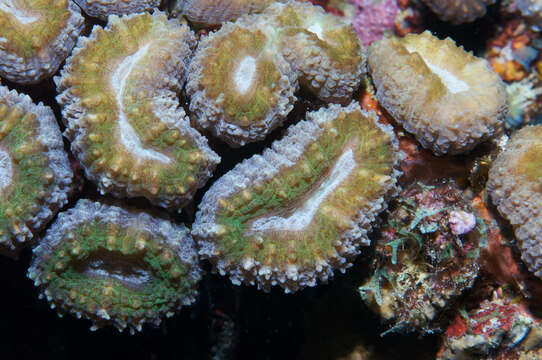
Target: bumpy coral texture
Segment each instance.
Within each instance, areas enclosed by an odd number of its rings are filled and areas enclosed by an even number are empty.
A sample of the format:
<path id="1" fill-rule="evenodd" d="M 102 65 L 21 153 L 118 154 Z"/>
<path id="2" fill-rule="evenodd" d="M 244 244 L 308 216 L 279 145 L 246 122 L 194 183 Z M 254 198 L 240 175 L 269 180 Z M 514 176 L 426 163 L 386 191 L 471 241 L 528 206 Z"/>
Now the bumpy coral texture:
<path id="1" fill-rule="evenodd" d="M 371 75 L 377 89 L 377 98 L 387 111 L 426 148 L 431 149 L 436 155 L 464 153 L 501 131 L 503 120 L 508 110 L 506 89 L 501 79 L 492 70 L 485 59 L 475 57 L 469 52 L 465 52 L 462 47 L 457 47 L 451 39 L 440 40 L 427 31 L 419 35 L 410 34 L 403 38 L 387 37 L 372 44 L 369 49 L 368 62 Z"/>
<path id="2" fill-rule="evenodd" d="M 495 0 L 423 0 L 441 20 L 455 24 L 469 23 L 485 15 L 487 10 L 486 7 L 495 3 Z"/>
<path id="3" fill-rule="evenodd" d="M 531 272 L 542 279 L 542 125 L 525 127 L 515 133 L 511 138 L 505 151 L 499 154 L 490 171 L 487 186 L 492 199 L 500 212 L 513 226 L 523 260 Z"/>
<path id="4" fill-rule="evenodd" d="M 0 48 L 0 76 L 14 82 L 21 84 L 29 84 L 36 83 L 50 76 L 57 71 L 60 65 L 71 52 L 84 25 L 84 19 L 81 15 L 79 7 L 69 0 L 31 0 L 27 1 L 15 0 L 5 0 L 0 3 L 0 39 L 4 39 Z"/>
<path id="5" fill-rule="evenodd" d="M 108 15 L 119 15 L 117 16 L 132 14 L 157 9 L 160 4 L 160 0 L 73 0 L 87 15 L 105 20 L 107 20 Z"/>
<path id="6" fill-rule="evenodd" d="M 300 84 L 326 102 L 348 103 L 360 83 L 365 64 L 361 43 L 351 25 L 309 3 L 289 2 L 273 4 L 260 14 L 248 15 L 240 18 L 233 24 L 227 23 L 217 32 L 202 40 L 191 65 L 188 77 L 187 92 L 191 99 L 190 106 L 194 122 L 200 127 L 209 130 L 232 146 L 238 146 L 263 139 L 271 130 L 280 125 L 292 108 L 295 101 L 294 93 Z"/>
<path id="7" fill-rule="evenodd" d="M 59 208 L 66 204 L 71 189 L 73 173 L 69 165 L 67 155 L 64 151 L 61 134 L 51 109 L 41 104 L 35 105 L 28 96 L 19 94 L 0 85 L 0 249 L 11 253 L 24 242 L 32 238 L 34 233 L 42 229 L 56 214 Z"/>
<path id="8" fill-rule="evenodd" d="M 262 11 L 265 7 L 274 2 L 274 0 L 178 0 L 172 12 L 184 15 L 189 21 L 199 25 L 208 26 L 218 25 L 228 21 L 233 21 L 246 14 Z"/>
<path id="9" fill-rule="evenodd" d="M 277 29 L 262 29 L 253 25 L 245 26 L 239 24 L 225 23 L 220 30 L 201 40 L 188 72 L 187 94 L 190 98 L 190 110 L 199 127 L 210 130 L 214 135 L 221 138 L 229 144 L 236 147 L 251 142 L 263 139 L 270 131 L 281 124 L 291 110 L 296 99 L 294 93 L 297 88 L 296 74 L 281 55 L 275 40 Z"/>
<path id="10" fill-rule="evenodd" d="M 196 286 L 201 277 L 196 251 L 192 238 L 186 228 L 162 219 L 83 199 L 79 201 L 74 208 L 60 214 L 34 252 L 34 256 L 28 275 L 40 289 L 49 302 L 61 312 L 68 312 L 93 321 L 92 330 L 111 324 L 122 330 L 140 331 L 144 323 L 159 325 L 162 317 L 172 315 L 183 306 L 193 303 L 197 294 Z"/>
<path id="11" fill-rule="evenodd" d="M 299 74 L 299 80 L 301 85 L 323 101 L 336 103 L 349 104 L 353 94 L 360 86 L 361 78 L 366 69 L 365 59 L 362 44 L 352 25 L 346 22 L 341 18 L 327 13 L 319 6 L 314 6 L 307 2 L 290 1 L 286 3 L 277 3 L 267 8 L 262 14 L 263 23 L 270 28 L 279 26 L 281 38 L 280 49 L 292 66 Z M 250 24 L 251 18 L 247 17 L 239 20 Z"/>
<path id="12" fill-rule="evenodd" d="M 336 268 L 344 271 L 358 253 L 361 245 L 369 245 L 370 241 L 367 237 L 378 213 L 385 208 L 388 200 L 396 191 L 397 163 L 400 156 L 392 129 L 378 123 L 375 114 L 362 111 L 356 102 L 347 107 L 333 105 L 308 114 L 307 120 L 290 127 L 284 138 L 276 142 L 261 155 L 256 155 L 244 161 L 214 183 L 201 202 L 193 228 L 200 255 L 210 260 L 221 274 L 228 274 L 234 284 L 246 283 L 255 284 L 267 291 L 274 285 L 279 285 L 288 293 L 307 286 L 315 286 L 317 279 L 326 282 Z"/>
<path id="13" fill-rule="evenodd" d="M 82 164 L 88 178 L 97 183 L 100 191 L 120 197 L 130 197 L 143 196 L 158 205 L 168 207 L 182 207 L 210 176 L 220 158 L 207 146 L 207 140 L 191 127 L 183 109 L 179 105 L 177 96 L 184 82 L 184 75 L 195 41 L 191 31 L 174 20 L 168 20 L 164 13 L 157 12 L 153 15 L 145 14 L 130 15 L 122 18 L 112 15 L 105 30 L 97 25 L 89 38 L 81 38 L 60 77 L 54 78 L 60 93 L 56 98 L 63 107 L 62 112 L 67 128 L 64 134 L 71 142 L 71 148 Z"/>

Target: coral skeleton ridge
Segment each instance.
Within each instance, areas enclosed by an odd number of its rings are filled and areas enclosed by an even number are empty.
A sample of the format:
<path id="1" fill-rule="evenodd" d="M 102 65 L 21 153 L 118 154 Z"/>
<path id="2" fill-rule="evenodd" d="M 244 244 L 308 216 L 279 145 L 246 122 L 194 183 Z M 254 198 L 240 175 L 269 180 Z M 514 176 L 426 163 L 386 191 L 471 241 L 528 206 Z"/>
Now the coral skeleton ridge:
<path id="1" fill-rule="evenodd" d="M 325 282 L 332 275 L 335 268 L 343 270 L 351 265 L 351 261 L 360 251 L 360 246 L 370 245 L 366 234 L 372 227 L 377 214 L 386 207 L 386 201 L 396 192 L 397 163 L 400 157 L 394 135 L 389 127 L 379 124 L 375 114 L 362 111 L 358 104 L 353 103 L 347 107 L 334 104 L 307 115 L 307 119 L 289 128 L 285 137 L 275 143 L 261 155 L 256 155 L 238 165 L 214 183 L 200 204 L 192 230 L 201 256 L 210 260 L 222 275 L 228 273 L 233 284 L 250 283 L 268 291 L 272 285 L 279 285 L 288 293 L 304 287 L 316 285 L 317 278 Z"/>
<path id="2" fill-rule="evenodd" d="M 96 182 L 101 192 L 121 197 L 144 196 L 155 204 L 166 207 L 182 207 L 207 180 L 220 159 L 207 145 L 207 140 L 191 127 L 183 109 L 179 106 L 177 95 L 184 81 L 184 72 L 190 57 L 195 40 L 191 31 L 174 20 L 168 20 L 163 13 L 156 12 L 153 16 L 146 13 L 121 17 L 111 15 L 106 29 L 96 26 L 89 38 L 81 38 L 60 77 L 55 78 L 60 95 L 57 96 L 67 128 L 64 134 L 71 142 L 71 148 L 82 164 L 88 178 Z"/>
<path id="3" fill-rule="evenodd" d="M 522 258 L 530 271 L 542 279 L 542 125 L 536 126 L 527 126 L 517 131 L 509 140 L 506 150 L 499 154 L 490 171 L 487 187 L 492 199 L 499 211 L 511 224 L 514 228 L 515 235 L 520 249 Z"/>
<path id="4" fill-rule="evenodd" d="M 482 142 L 499 133 L 508 110 L 508 98 L 504 84 L 497 74 L 492 71 L 485 59 L 478 58 L 458 47 L 451 39 L 440 40 L 427 31 L 419 35 L 409 34 L 403 38 L 387 37 L 373 43 L 368 50 L 368 66 L 377 90 L 377 99 L 391 115 L 426 148 L 431 149 L 436 155 L 466 153 Z M 388 61 L 391 57 L 396 61 Z"/>
<path id="5" fill-rule="evenodd" d="M 106 21 L 109 15 L 119 15 L 117 16 L 132 14 L 157 9 L 160 4 L 160 0 L 73 0 L 87 15 L 98 18 Z"/>
<path id="6" fill-rule="evenodd" d="M 197 294 L 196 286 L 201 277 L 196 250 L 188 230 L 183 225 L 175 225 L 169 221 L 84 199 L 78 201 L 75 207 L 61 214 L 47 231 L 39 246 L 34 249 L 34 258 L 27 274 L 40 289 L 53 308 L 57 307 L 60 312 L 71 312 L 79 318 L 84 317 L 93 321 L 92 330 L 110 324 L 114 325 L 121 331 L 128 327 L 131 332 L 141 331 L 143 323 L 159 324 L 164 316 L 170 317 L 183 306 L 193 303 Z"/>
<path id="7" fill-rule="evenodd" d="M 272 130 L 281 124 L 291 110 L 296 99 L 294 94 L 300 84 L 326 102 L 349 102 L 355 90 L 359 87 L 365 64 L 361 43 L 352 27 L 333 15 L 327 14 L 319 7 L 304 3 L 289 2 L 273 4 L 261 13 L 242 17 L 234 23 L 225 23 L 220 30 L 201 40 L 189 71 L 187 88 L 193 120 L 201 128 L 206 129 L 232 146 L 239 146 L 262 139 Z"/>
<path id="8" fill-rule="evenodd" d="M 83 28 L 84 20 L 77 5 L 70 0 L 2 0 L 0 4 L 0 76 L 11 81 L 21 84 L 29 84 L 36 83 L 56 72 L 61 64 L 72 50 Z"/>
<path id="9" fill-rule="evenodd" d="M 41 104 L 35 105 L 29 97 L 10 90 L 0 85 L 0 251 L 12 254 L 25 242 L 33 238 L 33 234 L 42 229 L 56 214 L 59 208 L 66 204 L 72 185 L 73 174 L 68 162 L 68 158 L 63 148 L 62 137 L 52 110 Z"/>

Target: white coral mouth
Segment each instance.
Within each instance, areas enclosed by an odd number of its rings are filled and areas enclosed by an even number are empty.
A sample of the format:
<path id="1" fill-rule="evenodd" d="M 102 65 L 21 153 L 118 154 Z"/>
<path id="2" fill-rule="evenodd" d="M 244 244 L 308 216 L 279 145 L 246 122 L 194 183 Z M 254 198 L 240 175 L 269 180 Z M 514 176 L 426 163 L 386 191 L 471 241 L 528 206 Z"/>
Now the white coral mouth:
<path id="1" fill-rule="evenodd" d="M 124 102 L 123 98 L 128 77 L 136 64 L 140 59 L 144 57 L 150 44 L 147 44 L 139 49 L 135 54 L 128 56 L 121 62 L 111 78 L 111 82 L 114 92 L 119 111 L 119 135 L 122 145 L 135 156 L 140 159 L 157 160 L 166 163 L 170 163 L 170 158 L 159 152 L 144 147 L 132 126 L 130 124 L 124 111 Z"/>
<path id="2" fill-rule="evenodd" d="M 310 224 L 325 198 L 336 189 L 349 174 L 355 169 L 356 165 L 352 149 L 349 149 L 340 156 L 326 180 L 318 188 L 311 197 L 306 200 L 302 207 L 298 208 L 293 214 L 286 218 L 278 216 L 274 216 L 258 219 L 253 222 L 251 228 L 251 232 L 272 231 L 299 231 L 304 229 Z"/>
<path id="3" fill-rule="evenodd" d="M 12 174 L 12 166 L 11 159 L 8 153 L 0 149 L 0 195 L 2 190 L 11 184 Z"/>

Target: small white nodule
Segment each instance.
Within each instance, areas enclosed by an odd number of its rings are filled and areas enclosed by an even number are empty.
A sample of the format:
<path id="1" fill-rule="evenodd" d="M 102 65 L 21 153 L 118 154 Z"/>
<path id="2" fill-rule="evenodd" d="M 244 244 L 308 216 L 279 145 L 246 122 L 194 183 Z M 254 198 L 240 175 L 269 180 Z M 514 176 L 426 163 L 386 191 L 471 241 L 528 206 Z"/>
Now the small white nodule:
<path id="1" fill-rule="evenodd" d="M 8 153 L 4 151 L 0 150 L 0 195 L 3 189 L 10 185 L 12 177 L 12 164 L 11 159 Z"/>
<path id="2" fill-rule="evenodd" d="M 246 93 L 252 84 L 254 80 L 257 66 L 256 59 L 250 56 L 246 56 L 240 63 L 235 71 L 234 78 L 235 85 L 238 91 L 242 94 Z"/>

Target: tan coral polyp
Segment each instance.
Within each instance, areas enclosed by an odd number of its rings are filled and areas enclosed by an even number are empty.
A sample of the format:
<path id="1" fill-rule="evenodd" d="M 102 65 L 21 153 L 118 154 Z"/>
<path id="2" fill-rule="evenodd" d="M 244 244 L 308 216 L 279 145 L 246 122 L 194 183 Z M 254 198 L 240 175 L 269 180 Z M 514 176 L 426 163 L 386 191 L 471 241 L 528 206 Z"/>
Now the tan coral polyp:
<path id="1" fill-rule="evenodd" d="M 369 49 L 368 62 L 370 72 L 377 89 L 377 98 L 390 114 L 410 132 L 414 134 L 421 144 L 438 155 L 445 154 L 457 154 L 467 152 L 499 131 L 507 109 L 507 98 L 504 85 L 496 73 L 492 71 L 486 60 L 476 57 L 460 48 L 450 39 L 440 40 L 427 31 L 419 35 L 410 34 L 403 38 L 387 37 L 373 43 Z"/>
<path id="2" fill-rule="evenodd" d="M 487 185 L 490 196 L 499 211 L 513 226 L 523 260 L 531 272 L 542 279 L 542 131 L 542 125 L 526 127 L 516 132 L 511 138 L 505 151 L 499 154 L 490 171 Z"/>

